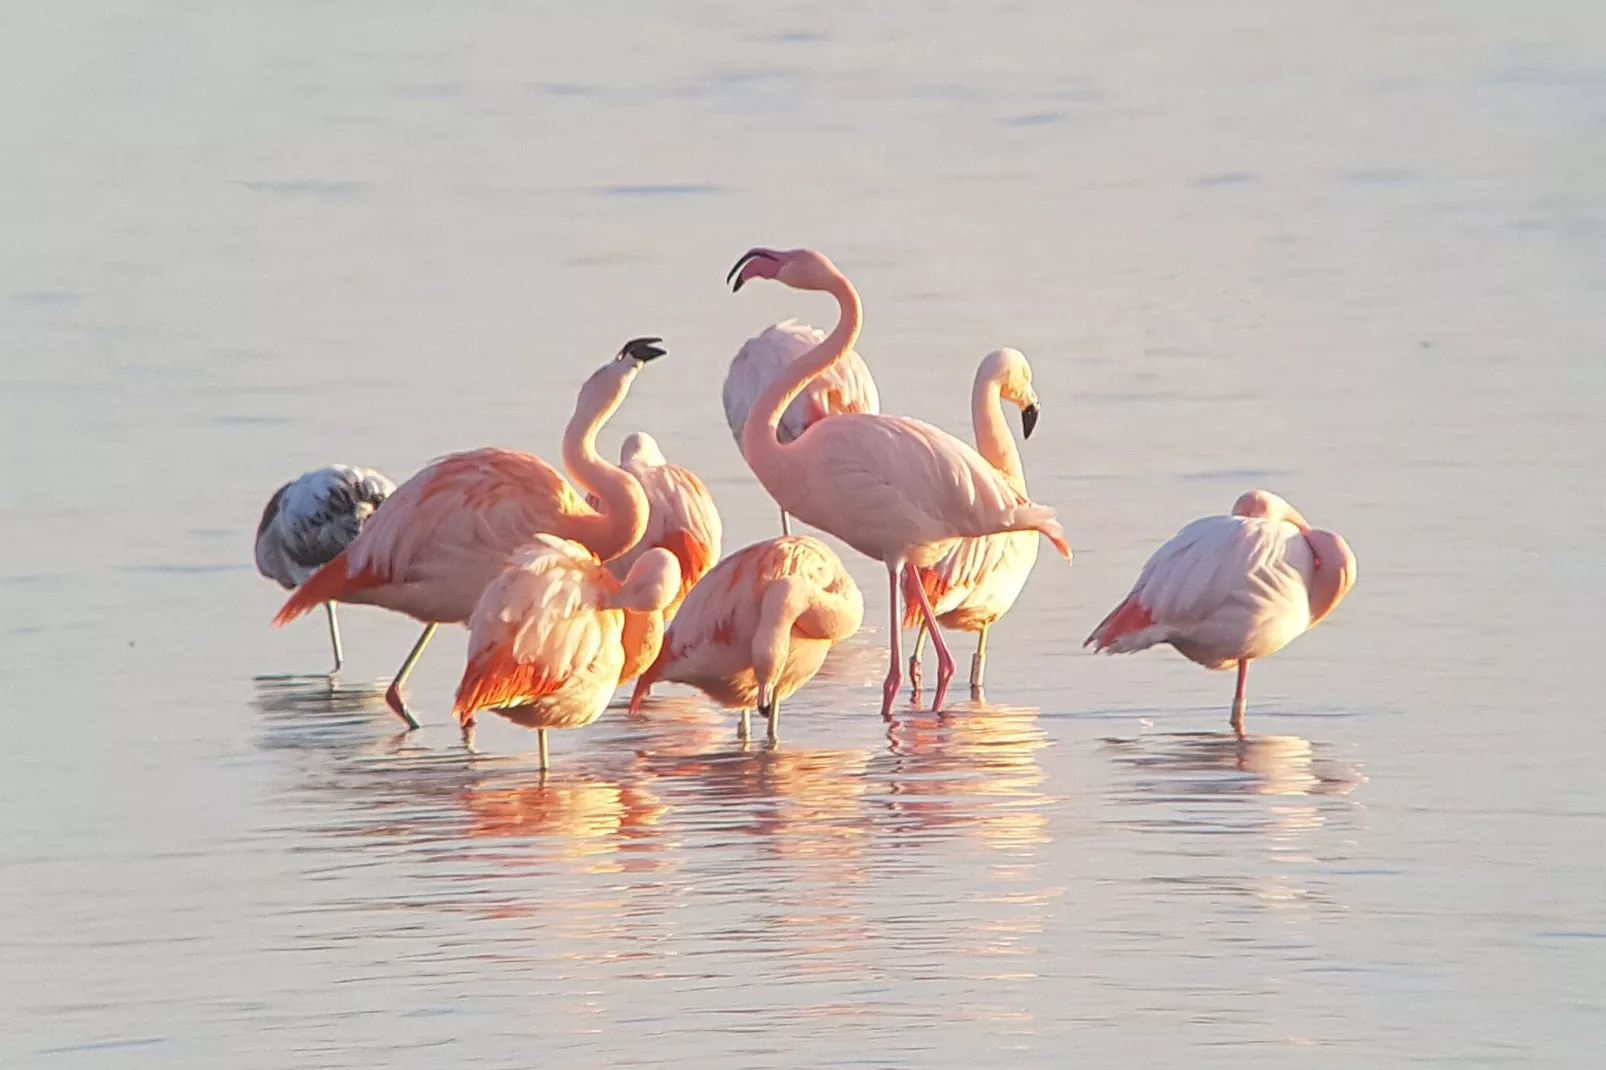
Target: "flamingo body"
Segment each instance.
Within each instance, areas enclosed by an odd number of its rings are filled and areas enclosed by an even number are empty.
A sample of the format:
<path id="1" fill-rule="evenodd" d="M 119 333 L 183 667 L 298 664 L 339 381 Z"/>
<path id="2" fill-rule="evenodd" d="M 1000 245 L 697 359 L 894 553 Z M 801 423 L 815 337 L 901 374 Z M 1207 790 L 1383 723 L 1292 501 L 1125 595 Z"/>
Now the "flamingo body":
<path id="1" fill-rule="evenodd" d="M 824 340 L 824 332 L 792 319 L 777 323 L 745 342 L 731 362 L 723 387 L 723 402 L 727 420 L 739 449 L 743 449 L 742 432 L 749 410 L 766 385 L 783 374 L 788 366 Z M 777 436 L 781 442 L 791 442 L 810 426 L 825 415 L 880 412 L 879 393 L 868 367 L 857 353 L 849 350 L 842 359 L 812 381 L 790 402 L 779 420 Z"/>
<path id="2" fill-rule="evenodd" d="M 333 465 L 308 472 L 279 488 L 266 505 L 256 533 L 255 560 L 259 573 L 292 590 L 356 539 L 364 523 L 397 488 L 393 482 L 375 470 L 344 465 Z"/>
<path id="3" fill-rule="evenodd" d="M 722 560 L 690 591 L 667 633 L 657 660 L 639 682 L 631 702 L 634 711 L 657 679 L 684 683 L 699 688 L 723 706 L 748 711 L 757 708 L 771 715 L 773 737 L 774 709 L 815 676 L 831 647 L 857 632 L 863 617 L 863 596 L 835 553 L 821 541 L 807 536 L 782 536 L 750 545 Z"/>

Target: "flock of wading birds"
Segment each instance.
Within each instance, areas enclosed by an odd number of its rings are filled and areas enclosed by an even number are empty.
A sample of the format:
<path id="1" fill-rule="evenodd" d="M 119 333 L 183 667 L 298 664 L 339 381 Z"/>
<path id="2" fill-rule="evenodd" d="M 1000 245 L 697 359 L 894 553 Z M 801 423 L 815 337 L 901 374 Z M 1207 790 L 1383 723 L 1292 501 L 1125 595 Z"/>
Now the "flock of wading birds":
<path id="1" fill-rule="evenodd" d="M 890 606 L 890 660 L 880 710 L 888 717 L 902 682 L 902 630 L 920 626 L 908 667 L 913 694 L 921 689 L 921 646 L 929 633 L 938 663 L 933 709 L 940 709 L 955 666 L 942 629 L 977 632 L 970 686 L 980 694 L 988 630 L 1013 605 L 1035 563 L 1040 533 L 1069 561 L 1072 556 L 1053 509 L 1032 502 L 1002 404 L 1017 406 L 1028 438 L 1040 411 L 1026 357 L 1007 347 L 988 354 L 977 371 L 972 398 L 975 448 L 923 420 L 881 414 L 875 383 L 853 347 L 861 326 L 861 301 L 851 282 L 819 251 L 754 248 L 738 259 L 726 282 L 766 279 L 835 296 L 841 316 L 828 335 L 789 319 L 748 341 L 733 360 L 723 388 L 727 421 L 754 475 L 781 506 L 783 534 L 721 558 L 721 521 L 707 488 L 693 473 L 666 460 L 649 434 L 629 435 L 617 467 L 598 456 L 594 440 L 644 366 L 664 354 L 657 338 L 635 338 L 583 384 L 563 439 L 563 465 L 585 496 L 548 462 L 522 452 L 489 447 L 445 456 L 397 487 L 374 471 L 337 465 L 306 474 L 272 496 L 257 531 L 259 571 L 294 591 L 273 622 L 279 626 L 323 603 L 338 671 L 343 657 L 334 602 L 373 604 L 409 615 L 426 625 L 385 694 L 389 707 L 416 729 L 401 688 L 439 623 L 468 623 L 469 657 L 453 706 L 468 742 L 476 713 L 488 709 L 538 732 L 541 768 L 548 767 L 546 729 L 584 726 L 598 718 L 619 685 L 634 679 L 633 713 L 658 680 L 689 683 L 740 714 L 743 739 L 753 708 L 765 716 L 774 741 L 780 704 L 816 675 L 829 649 L 860 629 L 864 599 L 832 549 L 813 537 L 789 534 L 789 513 L 886 565 Z M 1208 669 L 1238 669 L 1230 724 L 1242 738 L 1247 663 L 1273 653 L 1330 613 L 1355 582 L 1356 560 L 1340 535 L 1313 527 L 1276 494 L 1254 489 L 1239 497 L 1230 514 L 1195 519 L 1150 557 L 1132 590 L 1086 640 L 1098 651 L 1125 653 L 1165 643 Z"/>

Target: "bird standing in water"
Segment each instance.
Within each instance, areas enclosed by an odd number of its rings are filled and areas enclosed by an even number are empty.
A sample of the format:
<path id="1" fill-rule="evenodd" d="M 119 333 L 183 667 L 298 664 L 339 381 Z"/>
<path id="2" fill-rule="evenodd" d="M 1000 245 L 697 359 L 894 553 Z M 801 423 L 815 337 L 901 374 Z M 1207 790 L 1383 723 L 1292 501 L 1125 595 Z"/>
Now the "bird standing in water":
<path id="1" fill-rule="evenodd" d="M 1238 669 L 1230 723 L 1237 737 L 1244 738 L 1245 686 L 1249 661 L 1271 655 L 1326 617 L 1347 594 L 1356 579 L 1356 559 L 1344 539 L 1335 532 L 1313 528 L 1285 499 L 1262 489 L 1242 494 L 1229 515 L 1204 517 L 1189 524 L 1151 556 L 1131 592 L 1097 627 L 1085 642 L 1099 652 L 1129 653 L 1167 642 L 1189 659 L 1211 670 Z"/>

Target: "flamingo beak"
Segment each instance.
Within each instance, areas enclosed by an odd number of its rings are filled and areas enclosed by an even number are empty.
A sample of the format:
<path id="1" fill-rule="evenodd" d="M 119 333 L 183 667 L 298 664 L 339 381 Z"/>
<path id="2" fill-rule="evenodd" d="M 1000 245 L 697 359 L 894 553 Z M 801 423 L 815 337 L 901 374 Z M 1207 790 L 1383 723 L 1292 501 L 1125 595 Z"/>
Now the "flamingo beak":
<path id="1" fill-rule="evenodd" d="M 1021 409 L 1021 415 L 1023 434 L 1023 438 L 1029 439 L 1031 436 L 1040 416 L 1040 405 L 1035 403 Z"/>
<path id="2" fill-rule="evenodd" d="M 780 258 L 767 250 L 754 248 L 741 256 L 729 272 L 726 279 L 727 284 L 732 284 L 732 293 L 739 292 L 745 282 L 754 277 L 773 277 L 773 272 L 779 268 Z M 767 264 L 759 263 L 751 274 L 743 269 L 760 261 L 772 262 L 775 266 L 766 273 Z"/>
<path id="3" fill-rule="evenodd" d="M 663 340 L 658 337 L 643 337 L 630 340 L 621 350 L 618 355 L 620 359 L 628 357 L 642 363 L 648 362 L 666 354 L 666 350 L 659 345 Z"/>

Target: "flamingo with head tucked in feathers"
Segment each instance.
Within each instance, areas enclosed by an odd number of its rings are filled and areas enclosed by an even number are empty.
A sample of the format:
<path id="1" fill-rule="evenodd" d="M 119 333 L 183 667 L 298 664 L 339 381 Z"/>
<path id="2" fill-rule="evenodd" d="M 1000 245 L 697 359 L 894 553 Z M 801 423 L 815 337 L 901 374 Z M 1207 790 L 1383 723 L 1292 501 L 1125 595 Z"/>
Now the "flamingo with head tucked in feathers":
<path id="1" fill-rule="evenodd" d="M 770 741 L 776 740 L 780 704 L 815 676 L 831 647 L 858 632 L 863 616 L 863 596 L 835 553 L 821 541 L 807 536 L 782 536 L 750 545 L 719 562 L 689 593 L 668 629 L 656 661 L 639 679 L 629 707 L 634 714 L 658 679 L 695 685 L 720 704 L 741 710 L 741 737 L 749 735 L 749 712 L 755 708 L 767 718 Z"/>
<path id="2" fill-rule="evenodd" d="M 468 661 L 453 708 L 468 741 L 476 712 L 487 708 L 538 733 L 540 769 L 548 768 L 547 729 L 583 727 L 598 718 L 620 682 L 634 678 L 657 657 L 664 634 L 663 611 L 680 590 L 680 568 L 672 552 L 654 547 L 640 554 L 621 583 L 585 546 L 553 536 L 540 535 L 515 554 L 507 569 L 487 586 L 471 618 Z"/>
<path id="3" fill-rule="evenodd" d="M 723 387 L 723 403 L 730 429 L 744 456 L 743 431 L 749 411 L 763 389 L 824 339 L 824 333 L 793 318 L 773 325 L 745 342 L 731 362 Z M 777 425 L 777 436 L 783 444 L 795 439 L 816 421 L 831 414 L 880 412 L 879 394 L 871 373 L 860 355 L 849 348 L 842 358 L 806 385 L 784 411 Z M 783 507 L 781 514 L 782 534 L 791 534 L 787 514 Z"/>
<path id="4" fill-rule="evenodd" d="M 563 461 L 577 482 L 600 498 L 601 508 L 592 508 L 554 467 L 534 455 L 492 447 L 449 455 L 426 467 L 398 488 L 350 545 L 297 589 L 273 621 L 279 626 L 326 600 L 372 604 L 404 613 L 427 624 L 386 692 L 386 702 L 412 728 L 419 726 L 402 698 L 402 687 L 439 623 L 467 622 L 486 586 L 502 572 L 511 554 L 542 532 L 577 541 L 606 562 L 633 548 L 646 528 L 648 504 L 637 478 L 597 456 L 595 434 L 621 404 L 642 365 L 664 354 L 655 337 L 628 342 L 616 357 L 592 374 L 581 388 L 563 440 Z"/>
<path id="5" fill-rule="evenodd" d="M 970 685 L 973 698 L 981 698 L 989 628 L 1012 608 L 1036 563 L 1039 539 L 1035 530 L 962 539 L 935 564 L 918 570 L 914 581 L 922 586 L 941 627 L 979 633 L 977 647 L 971 663 Z M 1003 401 L 1017 406 L 1021 413 L 1023 437 L 1030 438 L 1041 411 L 1033 385 L 1031 368 L 1021 351 L 1004 347 L 986 355 L 977 370 L 972 389 L 972 418 L 977 450 L 1022 494 L 1028 493 L 1019 451 L 1003 416 Z M 908 590 L 904 627 L 919 626 L 909 664 L 912 695 L 918 695 L 921 685 L 921 658 L 926 629 L 918 614 L 914 593 Z"/>
<path id="6" fill-rule="evenodd" d="M 807 384 L 846 355 L 858 335 L 863 311 L 859 297 L 849 280 L 821 252 L 805 249 L 782 251 L 755 247 L 741 257 L 728 275 L 737 290 L 754 278 L 770 278 L 796 289 L 823 290 L 837 299 L 840 319 L 830 334 L 765 387 L 752 406 L 743 429 L 743 452 L 754 474 L 785 511 L 835 536 L 887 566 L 890 604 L 890 666 L 883 688 L 882 714 L 888 717 L 902 678 L 900 591 L 903 572 L 933 565 L 961 538 L 1035 529 L 1047 536 L 1069 561 L 1070 551 L 1053 509 L 1033 503 L 969 445 L 940 429 L 913 418 L 870 414 L 825 415 L 789 444 L 779 440 L 778 425 L 785 408 Z M 913 586 L 938 655 L 938 682 L 932 709 L 939 709 L 955 667 L 922 587 Z"/>
<path id="7" fill-rule="evenodd" d="M 1326 617 L 1346 595 L 1356 579 L 1356 559 L 1344 539 L 1335 532 L 1313 528 L 1284 498 L 1257 489 L 1239 497 L 1230 515 L 1204 517 L 1190 523 L 1151 556 L 1131 592 L 1098 626 L 1085 642 L 1100 652 L 1128 653 L 1167 642 L 1193 662 L 1215 671 L 1237 666 L 1237 682 L 1230 723 L 1237 736 L 1243 738 L 1246 677 L 1249 661 L 1271 655 Z"/>
<path id="8" fill-rule="evenodd" d="M 259 573 L 288 589 L 294 589 L 356 539 L 364 523 L 396 488 L 391 480 L 374 470 L 337 464 L 308 472 L 279 488 L 265 506 L 256 534 L 255 559 Z M 343 646 L 333 601 L 324 602 L 334 659 L 332 678 L 343 666 Z"/>

